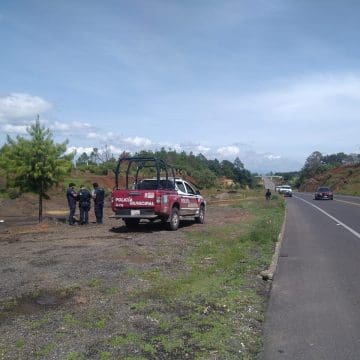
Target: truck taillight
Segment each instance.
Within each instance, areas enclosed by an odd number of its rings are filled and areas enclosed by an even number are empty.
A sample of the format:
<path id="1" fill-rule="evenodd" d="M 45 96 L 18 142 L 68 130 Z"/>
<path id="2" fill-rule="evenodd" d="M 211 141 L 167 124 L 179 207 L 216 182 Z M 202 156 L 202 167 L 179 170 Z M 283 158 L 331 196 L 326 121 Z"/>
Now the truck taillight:
<path id="1" fill-rule="evenodd" d="M 167 204 L 168 202 L 168 195 L 166 195 L 158 196 L 160 195 L 156 196 L 156 198 L 155 203 L 159 205 L 160 204 Z"/>

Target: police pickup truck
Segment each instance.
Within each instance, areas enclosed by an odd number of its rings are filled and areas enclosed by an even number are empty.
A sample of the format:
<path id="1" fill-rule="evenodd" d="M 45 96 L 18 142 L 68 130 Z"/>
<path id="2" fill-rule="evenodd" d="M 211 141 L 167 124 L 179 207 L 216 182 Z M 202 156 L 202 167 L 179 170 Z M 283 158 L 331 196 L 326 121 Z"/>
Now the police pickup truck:
<path id="1" fill-rule="evenodd" d="M 113 217 L 118 218 L 123 220 L 128 228 L 133 228 L 138 226 L 141 220 L 153 221 L 159 220 L 170 230 L 177 230 L 179 226 L 180 220 L 189 219 L 194 219 L 198 223 L 204 223 L 206 203 L 198 190 L 191 183 L 175 176 L 174 169 L 161 159 L 145 157 L 129 157 L 127 158 L 120 158 L 115 171 L 115 186 L 111 196 L 111 205 L 114 213 Z M 123 177 L 119 176 L 122 170 L 126 173 Z"/>

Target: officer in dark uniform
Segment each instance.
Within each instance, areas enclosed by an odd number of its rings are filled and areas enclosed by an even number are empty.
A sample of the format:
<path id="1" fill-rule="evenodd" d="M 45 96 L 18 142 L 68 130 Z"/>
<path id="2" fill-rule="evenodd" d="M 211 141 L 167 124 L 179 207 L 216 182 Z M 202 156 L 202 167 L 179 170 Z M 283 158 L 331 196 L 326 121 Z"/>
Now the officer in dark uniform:
<path id="1" fill-rule="evenodd" d="M 75 215 L 76 206 L 77 194 L 74 188 L 75 186 L 75 184 L 74 183 L 70 183 L 66 193 L 69 209 L 69 223 L 70 225 L 74 225 L 75 223 L 74 215 Z"/>
<path id="2" fill-rule="evenodd" d="M 94 189 L 92 193 L 92 196 L 94 200 L 94 210 L 97 224 L 102 224 L 103 222 L 103 212 L 104 202 L 105 192 L 103 188 L 99 186 L 97 182 L 93 183 L 93 187 Z"/>
<path id="3" fill-rule="evenodd" d="M 85 185 L 81 185 L 80 190 L 77 195 L 79 203 L 80 215 L 80 225 L 88 224 L 88 213 L 90 209 L 91 205 L 91 195 L 89 191 L 83 186 Z"/>

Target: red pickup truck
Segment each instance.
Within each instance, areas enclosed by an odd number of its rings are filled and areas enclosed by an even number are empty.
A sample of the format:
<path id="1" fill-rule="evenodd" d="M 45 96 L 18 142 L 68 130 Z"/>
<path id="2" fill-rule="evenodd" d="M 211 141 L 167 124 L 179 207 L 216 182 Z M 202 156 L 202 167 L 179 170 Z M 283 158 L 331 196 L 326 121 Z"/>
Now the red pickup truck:
<path id="1" fill-rule="evenodd" d="M 204 223 L 206 203 L 198 190 L 190 183 L 180 178 L 175 177 L 175 173 L 173 168 L 160 159 L 145 157 L 130 157 L 128 158 L 120 158 L 115 173 L 115 187 L 111 195 L 111 205 L 114 213 L 114 217 L 124 220 L 125 224 L 128 228 L 135 228 L 143 218 L 150 221 L 159 220 L 165 224 L 169 230 L 177 230 L 181 219 L 194 219 L 199 223 Z M 120 186 L 121 170 L 125 171 L 124 185 Z"/>

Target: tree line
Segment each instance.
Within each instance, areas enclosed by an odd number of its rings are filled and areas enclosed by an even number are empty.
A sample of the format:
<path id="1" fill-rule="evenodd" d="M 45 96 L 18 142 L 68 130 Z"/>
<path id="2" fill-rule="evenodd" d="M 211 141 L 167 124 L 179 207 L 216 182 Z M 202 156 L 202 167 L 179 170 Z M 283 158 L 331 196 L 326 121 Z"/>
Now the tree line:
<path id="1" fill-rule="evenodd" d="M 6 177 L 6 187 L 18 187 L 22 192 L 31 191 L 39 194 L 39 221 L 42 221 L 42 201 L 48 190 L 53 186 L 60 183 L 66 175 L 70 173 L 73 168 L 90 171 L 99 174 L 105 174 L 115 169 L 118 160 L 110 152 L 107 146 L 103 149 L 94 148 L 90 154 L 82 153 L 75 161 L 76 153 L 67 153 L 67 140 L 59 144 L 54 143 L 52 131 L 42 126 L 38 118 L 27 130 L 29 137 L 18 136 L 14 139 L 7 135 L 7 141 L 0 149 L 0 177 Z M 253 187 L 255 183 L 253 175 L 246 169 L 240 159 L 236 158 L 233 162 L 226 160 L 219 161 L 218 159 L 209 160 L 202 154 L 195 155 L 191 151 L 188 155 L 185 151 L 166 150 L 163 148 L 156 151 L 141 151 L 132 155 L 147 157 L 158 157 L 175 168 L 177 175 L 189 178 L 200 188 L 208 188 L 219 186 L 219 179 L 224 178 L 231 180 L 235 187 Z M 128 153 L 124 153 L 119 156 L 128 156 Z"/>
<path id="2" fill-rule="evenodd" d="M 218 159 L 209 160 L 202 154 L 195 155 L 191 151 L 188 155 L 185 151 L 179 152 L 169 149 L 162 148 L 156 151 L 144 150 L 133 154 L 133 156 L 148 157 L 155 157 L 163 160 L 174 167 L 177 175 L 191 178 L 199 188 L 208 188 L 218 186 L 220 178 L 225 178 L 233 181 L 235 186 L 244 187 L 254 187 L 254 175 L 244 167 L 244 165 L 238 157 L 232 162 L 228 160 L 219 161 Z M 76 161 L 76 168 L 83 170 L 87 170 L 99 174 L 106 174 L 111 171 L 116 167 L 117 159 L 109 153 L 108 146 L 103 149 L 94 148 L 90 154 L 82 153 Z M 127 157 L 130 154 L 125 152 L 119 156 Z"/>

